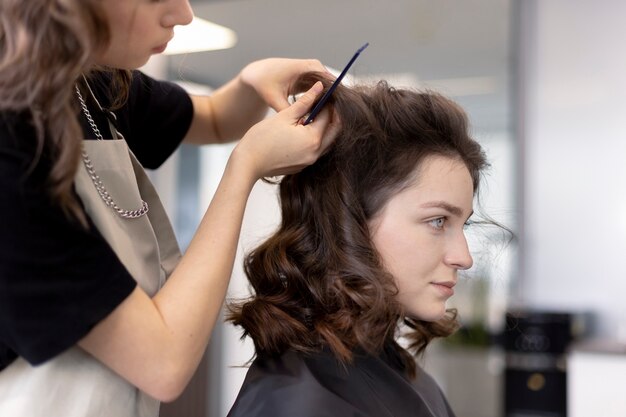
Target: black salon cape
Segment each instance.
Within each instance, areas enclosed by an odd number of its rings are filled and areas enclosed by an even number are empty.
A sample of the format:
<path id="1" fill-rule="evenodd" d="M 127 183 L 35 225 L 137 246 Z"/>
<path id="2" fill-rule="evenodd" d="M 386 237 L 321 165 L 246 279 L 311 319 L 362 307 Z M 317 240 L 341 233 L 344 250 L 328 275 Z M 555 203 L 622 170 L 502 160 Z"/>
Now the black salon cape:
<path id="1" fill-rule="evenodd" d="M 455 417 L 437 383 L 421 368 L 415 381 L 410 381 L 401 371 L 397 362 L 384 355 L 380 357 L 364 356 L 356 357 L 353 363 L 347 366 L 342 365 L 327 351 L 312 355 L 304 355 L 290 351 L 278 357 L 257 357 L 250 368 L 237 398 L 227 417 L 420 417 Z"/>

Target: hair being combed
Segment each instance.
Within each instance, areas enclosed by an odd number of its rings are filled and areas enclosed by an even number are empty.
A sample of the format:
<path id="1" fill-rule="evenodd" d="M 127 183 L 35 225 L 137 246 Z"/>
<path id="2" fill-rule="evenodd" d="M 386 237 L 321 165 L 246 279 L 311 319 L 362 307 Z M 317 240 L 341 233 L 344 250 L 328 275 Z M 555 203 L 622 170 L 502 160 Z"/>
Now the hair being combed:
<path id="1" fill-rule="evenodd" d="M 437 155 L 463 160 L 471 175 L 476 193 L 481 171 L 486 165 L 485 156 L 479 144 L 469 136 L 466 114 L 454 102 L 436 93 L 393 88 L 384 82 L 371 86 L 338 87 L 331 98 L 335 114 L 341 119 L 341 132 L 327 153 L 311 166 L 296 174 L 285 176 L 280 183 L 281 223 L 277 231 L 247 256 L 244 267 L 254 293 L 250 299 L 229 305 L 229 320 L 244 329 L 244 335 L 253 338 L 257 353 L 279 354 L 289 349 L 308 353 L 327 345 L 341 361 L 349 362 L 355 352 L 380 353 L 385 345 L 392 343 L 410 375 L 415 373 L 414 355 L 422 352 L 433 338 L 450 335 L 458 327 L 455 310 L 451 310 L 437 323 L 405 318 L 402 308 L 395 300 L 398 291 L 393 278 L 385 269 L 371 239 L 368 223 L 393 195 L 409 185 L 415 171 L 426 157 Z M 402 322 L 408 325 L 409 352 L 394 342 Z M 330 82 L 322 74 L 310 73 L 300 79 L 300 90 L 320 79 L 328 89 Z"/>
<path id="2" fill-rule="evenodd" d="M 83 136 L 77 118 L 78 108 L 75 102 L 74 87 L 82 74 L 88 74 L 92 68 L 94 55 L 109 44 L 109 27 L 100 5 L 101 0 L 1 0 L 0 5 L 0 111 L 9 111 L 28 115 L 37 133 L 37 152 L 33 166 L 43 153 L 48 153 L 53 162 L 48 178 L 49 195 L 67 212 L 84 221 L 84 216 L 72 193 L 72 185 L 79 161 Z M 114 71 L 114 83 L 120 88 L 122 100 L 130 80 L 128 72 Z"/>

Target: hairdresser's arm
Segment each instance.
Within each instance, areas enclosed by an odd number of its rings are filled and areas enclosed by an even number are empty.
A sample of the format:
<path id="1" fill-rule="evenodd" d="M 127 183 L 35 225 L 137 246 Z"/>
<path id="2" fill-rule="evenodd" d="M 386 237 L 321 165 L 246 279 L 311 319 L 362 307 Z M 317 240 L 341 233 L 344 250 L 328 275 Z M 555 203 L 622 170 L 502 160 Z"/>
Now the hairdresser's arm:
<path id="1" fill-rule="evenodd" d="M 312 163 L 334 138 L 337 128 L 335 123 L 329 124 L 329 113 L 306 127 L 297 122 L 308 110 L 321 90 L 320 83 L 289 108 L 253 126 L 237 145 L 230 158 L 217 191 L 185 255 L 163 288 L 151 299 L 139 287 L 105 319 L 80 341 L 79 345 L 117 373 L 148 394 L 163 401 L 173 400 L 180 394 L 193 374 L 202 356 L 221 308 L 232 270 L 242 219 L 248 196 L 255 182 L 261 177 L 295 172 Z"/>
<path id="2" fill-rule="evenodd" d="M 266 116 L 269 106 L 278 111 L 288 107 L 288 96 L 299 92 L 292 90 L 292 85 L 300 74 L 310 71 L 318 71 L 327 72 L 325 67 L 317 60 L 302 60 L 272 58 L 253 62 L 245 67 L 235 78 L 216 91 L 210 96 L 191 96 L 194 108 L 194 116 L 188 132 L 185 138 L 185 142 L 199 144 L 227 142 L 241 138 L 252 125 Z"/>

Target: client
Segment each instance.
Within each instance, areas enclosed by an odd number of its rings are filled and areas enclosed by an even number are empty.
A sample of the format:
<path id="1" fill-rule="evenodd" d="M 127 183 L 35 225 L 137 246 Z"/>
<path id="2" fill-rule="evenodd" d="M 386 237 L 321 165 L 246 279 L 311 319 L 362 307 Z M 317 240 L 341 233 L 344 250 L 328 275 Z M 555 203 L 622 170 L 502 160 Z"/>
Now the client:
<path id="1" fill-rule="evenodd" d="M 244 268 L 254 292 L 250 299 L 230 305 L 229 320 L 254 341 L 256 355 L 229 417 L 390 416 L 450 417 L 455 415 L 435 381 L 417 365 L 415 359 L 435 337 L 445 337 L 457 330 L 456 310 L 446 308 L 446 302 L 453 294 L 459 270 L 469 269 L 473 263 L 463 230 L 473 211 L 473 201 L 487 160 L 479 144 L 469 136 L 466 114 L 456 103 L 436 93 L 394 88 L 383 82 L 373 85 L 339 86 L 331 97 L 334 114 L 341 122 L 341 132 L 326 154 L 313 165 L 296 174 L 285 176 L 280 182 L 281 223 L 277 231 L 247 256 Z M 299 79 L 302 91 L 320 79 L 328 89 L 330 81 L 321 74 L 309 73 Z"/>

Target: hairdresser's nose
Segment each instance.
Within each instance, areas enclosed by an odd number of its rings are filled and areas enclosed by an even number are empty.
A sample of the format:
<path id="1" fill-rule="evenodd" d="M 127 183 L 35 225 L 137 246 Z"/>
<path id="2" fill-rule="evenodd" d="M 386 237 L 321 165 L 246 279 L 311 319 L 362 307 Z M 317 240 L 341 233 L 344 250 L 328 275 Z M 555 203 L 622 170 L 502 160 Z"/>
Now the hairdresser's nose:
<path id="1" fill-rule="evenodd" d="M 471 268 L 473 264 L 473 259 L 470 253 L 466 238 L 464 233 L 461 231 L 454 235 L 449 242 L 444 258 L 444 263 L 452 268 L 459 270 L 465 270 Z"/>
<path id="2" fill-rule="evenodd" d="M 173 27 L 179 25 L 188 25 L 193 19 L 193 12 L 189 0 L 177 0 L 172 2 L 172 6 L 168 12 L 163 18 L 162 22 L 164 27 Z"/>

